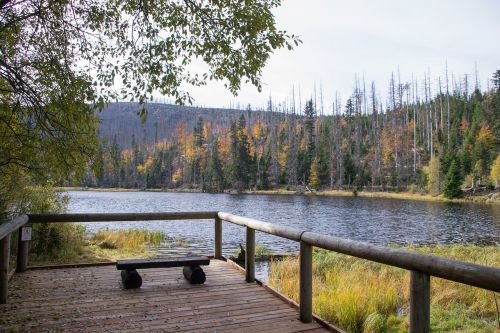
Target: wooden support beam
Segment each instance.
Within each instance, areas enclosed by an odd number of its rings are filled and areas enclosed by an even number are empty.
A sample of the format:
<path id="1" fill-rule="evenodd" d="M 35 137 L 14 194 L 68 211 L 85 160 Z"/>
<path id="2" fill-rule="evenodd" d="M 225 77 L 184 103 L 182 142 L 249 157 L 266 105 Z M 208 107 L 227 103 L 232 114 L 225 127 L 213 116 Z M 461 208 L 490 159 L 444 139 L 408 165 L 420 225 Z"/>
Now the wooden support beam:
<path id="1" fill-rule="evenodd" d="M 255 282 L 255 230 L 247 226 L 246 229 L 246 243 L 245 262 L 246 282 Z"/>
<path id="2" fill-rule="evenodd" d="M 309 323 L 313 320 L 312 309 L 312 246 L 308 244 L 301 240 L 300 245 L 300 291 L 299 298 L 300 320 L 305 323 Z"/>
<path id="3" fill-rule="evenodd" d="M 11 237 L 10 234 L 0 240 L 0 304 L 7 304 L 8 287 L 9 269 L 10 247 L 10 241 Z"/>
<path id="4" fill-rule="evenodd" d="M 430 333 L 430 276 L 426 274 L 416 271 L 411 271 L 410 282 L 410 333 Z"/>
<path id="5" fill-rule="evenodd" d="M 217 259 L 221 259 L 222 257 L 222 221 L 219 217 L 215 217 L 215 225 L 214 250 L 214 258 Z"/>
<path id="6" fill-rule="evenodd" d="M 17 259 L 16 272 L 19 273 L 27 271 L 28 259 L 29 245 L 29 241 L 25 240 L 22 240 L 22 228 L 20 228 L 18 232 L 18 248 Z"/>

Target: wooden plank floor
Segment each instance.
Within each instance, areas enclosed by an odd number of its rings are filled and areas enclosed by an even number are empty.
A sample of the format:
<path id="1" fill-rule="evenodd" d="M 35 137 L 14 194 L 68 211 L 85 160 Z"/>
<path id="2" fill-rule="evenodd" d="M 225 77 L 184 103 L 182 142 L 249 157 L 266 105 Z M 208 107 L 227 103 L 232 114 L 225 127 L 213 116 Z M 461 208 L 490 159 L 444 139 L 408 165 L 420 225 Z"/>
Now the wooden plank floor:
<path id="1" fill-rule="evenodd" d="M 212 260 L 209 266 L 204 267 L 207 277 L 205 285 L 190 285 L 183 277 L 181 268 L 139 270 L 144 282 L 142 288 L 135 290 L 124 290 L 119 286 L 120 275 L 114 266 L 36 270 L 14 275 L 10 282 L 8 304 L 0 305 L 0 332 L 138 332 L 143 331 L 158 332 L 305 332 L 312 333 L 328 332 L 317 323 L 306 324 L 299 322 L 297 310 L 255 283 L 245 283 L 243 274 L 224 261 Z"/>

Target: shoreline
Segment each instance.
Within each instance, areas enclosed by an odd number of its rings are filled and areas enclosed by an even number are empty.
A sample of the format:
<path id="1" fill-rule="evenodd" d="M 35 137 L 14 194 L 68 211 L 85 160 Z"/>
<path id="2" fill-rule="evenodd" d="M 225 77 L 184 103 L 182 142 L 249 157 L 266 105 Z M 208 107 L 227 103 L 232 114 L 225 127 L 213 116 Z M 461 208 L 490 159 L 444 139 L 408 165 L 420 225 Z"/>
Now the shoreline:
<path id="1" fill-rule="evenodd" d="M 360 191 L 355 196 L 351 191 L 343 190 L 328 190 L 313 192 L 304 192 L 282 189 L 275 189 L 273 190 L 261 190 L 238 192 L 231 190 L 224 191 L 223 193 L 230 194 L 265 195 L 289 195 L 312 196 L 339 197 L 356 197 L 407 200 L 431 202 L 454 203 L 467 203 L 500 205 L 500 195 L 495 199 L 490 198 L 489 195 L 480 195 L 472 196 L 456 199 L 447 199 L 441 194 L 436 196 L 428 194 L 424 194 L 405 192 L 382 192 Z M 55 187 L 56 191 L 60 192 L 71 191 L 85 191 L 108 192 L 157 192 L 180 193 L 203 193 L 200 189 L 169 189 L 165 190 L 159 189 L 147 189 L 107 188 L 85 187 Z"/>

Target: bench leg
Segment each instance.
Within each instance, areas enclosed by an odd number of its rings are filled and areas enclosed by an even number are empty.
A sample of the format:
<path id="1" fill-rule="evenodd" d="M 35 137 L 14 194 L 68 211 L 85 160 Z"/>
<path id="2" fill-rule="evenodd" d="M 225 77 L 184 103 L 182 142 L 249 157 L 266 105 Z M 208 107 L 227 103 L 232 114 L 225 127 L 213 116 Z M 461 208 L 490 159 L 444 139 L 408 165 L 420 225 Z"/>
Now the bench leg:
<path id="1" fill-rule="evenodd" d="M 184 266 L 183 270 L 183 274 L 186 279 L 192 284 L 203 284 L 206 280 L 206 276 L 204 272 L 200 266 Z"/>
<path id="2" fill-rule="evenodd" d="M 122 270 L 121 273 L 122 283 L 124 288 L 127 289 L 131 289 L 140 288 L 142 284 L 142 279 L 137 270 L 133 269 L 131 270 Z"/>

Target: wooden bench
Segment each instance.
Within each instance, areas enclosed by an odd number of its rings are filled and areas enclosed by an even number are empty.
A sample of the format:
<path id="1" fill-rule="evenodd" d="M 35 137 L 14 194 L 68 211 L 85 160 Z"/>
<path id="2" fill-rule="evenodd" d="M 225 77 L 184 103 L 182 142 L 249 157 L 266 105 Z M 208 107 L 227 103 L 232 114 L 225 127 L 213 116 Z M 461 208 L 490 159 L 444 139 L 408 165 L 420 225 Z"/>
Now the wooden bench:
<path id="1" fill-rule="evenodd" d="M 205 273 L 200 266 L 203 265 L 209 265 L 210 259 L 204 256 L 200 256 L 196 257 L 169 258 L 159 259 L 140 259 L 118 260 L 116 264 L 117 270 L 121 270 L 121 276 L 124 289 L 131 289 L 140 288 L 142 284 L 142 279 L 136 269 L 180 267 L 184 265 L 183 272 L 184 277 L 192 284 L 203 284 L 206 279 Z"/>

